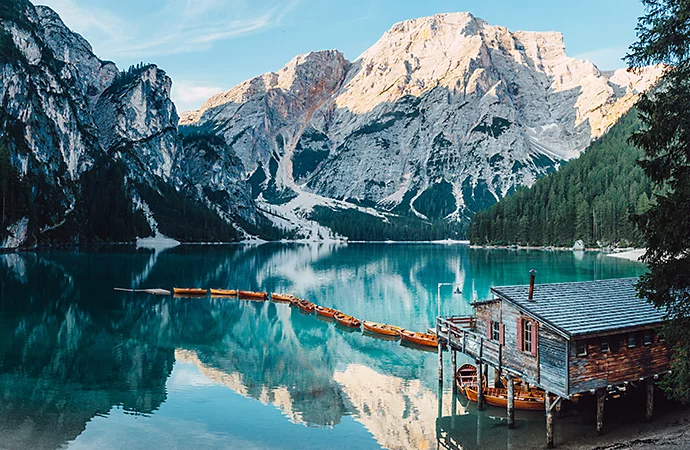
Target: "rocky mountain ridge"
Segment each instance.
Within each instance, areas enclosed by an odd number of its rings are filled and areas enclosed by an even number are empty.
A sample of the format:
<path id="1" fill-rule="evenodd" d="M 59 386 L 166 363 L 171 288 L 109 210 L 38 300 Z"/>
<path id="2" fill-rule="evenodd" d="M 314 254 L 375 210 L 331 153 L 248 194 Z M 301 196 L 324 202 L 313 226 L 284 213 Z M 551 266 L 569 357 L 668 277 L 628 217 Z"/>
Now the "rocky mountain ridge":
<path id="1" fill-rule="evenodd" d="M 170 95 L 172 80 L 154 64 L 142 64 L 121 72 L 114 63 L 100 60 L 84 38 L 68 29 L 54 10 L 44 6 L 34 6 L 26 0 L 12 0 L 0 5 L 0 158 L 7 161 L 2 172 L 9 181 L 1 187 L 3 198 L 12 200 L 2 204 L 0 246 L 36 245 L 67 242 L 76 243 L 111 241 L 130 241 L 137 237 L 164 234 L 183 240 L 234 240 L 242 237 L 244 231 L 235 223 L 242 223 L 248 230 L 256 226 L 260 220 L 250 196 L 240 195 L 220 207 L 207 199 L 215 193 L 214 188 L 205 188 L 206 198 L 199 194 L 197 173 L 180 171 L 182 157 L 189 159 L 195 147 L 183 151 L 183 141 L 178 132 L 178 116 Z M 237 176 L 232 184 L 248 192 L 246 182 Z M 237 164 L 224 177 L 236 177 Z"/>
<path id="2" fill-rule="evenodd" d="M 330 239 L 336 234 L 362 239 L 435 239 L 462 236 L 462 228 L 471 215 L 580 154 L 592 140 L 602 135 L 635 101 L 637 94 L 653 84 L 661 69 L 652 67 L 639 73 L 599 71 L 592 63 L 567 57 L 560 33 L 512 32 L 465 13 L 444 14 L 402 22 L 393 26 L 378 42 L 351 63 L 336 49 L 297 56 L 280 71 L 256 77 L 208 100 L 201 110 L 178 115 L 170 96 L 172 80 L 154 64 L 140 64 L 121 72 L 114 63 L 97 58 L 87 40 L 67 28 L 54 10 L 22 0 L 13 0 L 0 4 L 0 166 L 2 206 L 0 248 L 48 244 L 131 241 L 138 237 L 166 235 L 184 241 L 229 241 L 256 237 Z"/>
<path id="3" fill-rule="evenodd" d="M 529 186 L 538 178 L 580 154 L 593 140 L 601 136 L 634 104 L 638 94 L 653 85 L 662 69 L 649 68 L 637 74 L 621 70 L 603 73 L 593 63 L 567 57 L 561 33 L 512 31 L 503 27 L 490 25 L 468 13 L 450 13 L 406 21 L 394 25 L 381 39 L 350 64 L 341 53 L 332 50 L 299 55 L 279 71 L 254 78 L 208 100 L 199 111 L 184 113 L 180 123 L 186 128 L 204 129 L 223 138 L 243 163 L 259 205 L 287 216 L 299 210 L 297 216 L 308 217 L 310 208 L 302 208 L 316 196 L 373 208 L 385 212 L 414 215 L 425 220 L 463 220 L 523 185 Z"/>

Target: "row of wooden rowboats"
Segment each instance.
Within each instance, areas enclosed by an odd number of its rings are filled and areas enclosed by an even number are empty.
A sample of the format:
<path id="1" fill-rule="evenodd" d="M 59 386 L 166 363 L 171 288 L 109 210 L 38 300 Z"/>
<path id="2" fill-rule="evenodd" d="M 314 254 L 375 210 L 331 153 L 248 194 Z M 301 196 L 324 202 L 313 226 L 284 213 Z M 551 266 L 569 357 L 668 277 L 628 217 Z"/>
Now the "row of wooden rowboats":
<path id="1" fill-rule="evenodd" d="M 340 324 L 346 327 L 356 329 L 362 328 L 368 332 L 405 341 L 414 344 L 427 347 L 437 347 L 438 343 L 435 335 L 430 333 L 423 333 L 406 330 L 396 326 L 368 321 L 361 321 L 336 309 L 320 306 L 308 301 L 289 294 L 275 293 L 260 292 L 237 290 L 216 289 L 174 288 L 173 291 L 176 296 L 205 296 L 208 292 L 213 297 L 236 297 L 241 299 L 265 301 L 269 299 L 275 302 L 288 303 L 299 308 L 306 313 L 310 314 L 314 313 L 320 316 L 333 319 Z"/>

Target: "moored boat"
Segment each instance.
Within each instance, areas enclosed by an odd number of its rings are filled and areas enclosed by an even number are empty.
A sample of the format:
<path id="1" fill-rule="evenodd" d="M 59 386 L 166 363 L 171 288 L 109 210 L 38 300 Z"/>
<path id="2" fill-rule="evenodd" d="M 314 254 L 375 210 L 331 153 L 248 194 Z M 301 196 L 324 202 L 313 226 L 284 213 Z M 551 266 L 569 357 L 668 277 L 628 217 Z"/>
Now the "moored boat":
<path id="1" fill-rule="evenodd" d="M 438 343 L 436 336 L 432 334 L 416 332 L 406 330 L 402 330 L 400 334 L 403 341 L 410 342 L 418 345 L 432 347 L 437 347 Z"/>
<path id="2" fill-rule="evenodd" d="M 265 300 L 268 298 L 268 294 L 265 292 L 261 292 L 247 291 L 239 290 L 237 295 L 241 298 L 246 299 L 250 299 Z"/>
<path id="3" fill-rule="evenodd" d="M 458 369 L 456 376 L 456 382 L 460 390 L 470 401 L 477 402 L 478 398 L 477 379 L 477 371 L 476 367 L 470 364 L 465 364 Z M 544 410 L 545 406 L 545 395 L 543 391 L 538 389 L 533 388 L 529 390 L 514 389 L 514 405 L 515 409 L 524 410 Z M 482 389 L 485 402 L 489 405 L 503 408 L 507 407 L 508 397 L 507 389 L 501 388 L 490 388 L 486 387 L 486 377 L 483 377 Z"/>
<path id="4" fill-rule="evenodd" d="M 295 300 L 295 296 L 289 294 L 271 293 L 271 300 L 275 302 L 291 302 L 294 298 Z"/>
<path id="5" fill-rule="evenodd" d="M 337 313 L 341 312 L 335 309 L 319 306 L 315 306 L 315 310 L 318 315 L 330 318 L 334 318 Z"/>
<path id="6" fill-rule="evenodd" d="M 216 296 L 237 296 L 237 290 L 217 289 L 210 289 L 210 294 Z"/>
<path id="7" fill-rule="evenodd" d="M 301 310 L 309 313 L 313 313 L 315 309 L 315 304 L 309 301 L 305 300 L 300 300 L 297 304 L 297 305 Z"/>
<path id="8" fill-rule="evenodd" d="M 361 324 L 360 320 L 352 316 L 347 315 L 341 312 L 340 313 L 336 313 L 334 317 L 337 322 L 344 326 L 352 328 L 360 328 Z"/>
<path id="9" fill-rule="evenodd" d="M 387 336 L 399 337 L 402 331 L 405 331 L 400 327 L 390 325 L 367 321 L 362 321 L 362 325 L 365 330 L 370 332 Z"/>
<path id="10" fill-rule="evenodd" d="M 207 291 L 206 289 L 194 288 L 173 288 L 173 291 L 175 295 L 183 295 L 202 296 L 206 295 Z"/>

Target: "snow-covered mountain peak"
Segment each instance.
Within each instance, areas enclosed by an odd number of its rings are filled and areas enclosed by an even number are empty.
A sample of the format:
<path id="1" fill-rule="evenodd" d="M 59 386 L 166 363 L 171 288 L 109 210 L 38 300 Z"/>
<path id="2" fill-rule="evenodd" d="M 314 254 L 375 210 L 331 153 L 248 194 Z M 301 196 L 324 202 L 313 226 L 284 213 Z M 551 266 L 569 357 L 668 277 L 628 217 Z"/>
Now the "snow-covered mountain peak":
<path id="1" fill-rule="evenodd" d="M 632 106 L 638 94 L 652 85 L 661 71 L 652 67 L 637 75 L 625 72 L 603 73 L 591 62 L 568 57 L 561 32 L 512 31 L 505 27 L 491 25 L 469 13 L 450 13 L 398 22 L 350 65 L 337 51 L 313 53 L 296 57 L 279 72 L 261 75 L 209 100 L 201 110 L 181 122 L 217 130 L 243 163 L 261 199 L 279 203 L 291 197 L 281 194 L 284 190 L 305 191 L 328 198 L 404 211 L 426 218 L 462 218 L 494 202 L 518 186 L 532 184 L 535 179 L 581 153 L 593 139 L 598 138 Z"/>

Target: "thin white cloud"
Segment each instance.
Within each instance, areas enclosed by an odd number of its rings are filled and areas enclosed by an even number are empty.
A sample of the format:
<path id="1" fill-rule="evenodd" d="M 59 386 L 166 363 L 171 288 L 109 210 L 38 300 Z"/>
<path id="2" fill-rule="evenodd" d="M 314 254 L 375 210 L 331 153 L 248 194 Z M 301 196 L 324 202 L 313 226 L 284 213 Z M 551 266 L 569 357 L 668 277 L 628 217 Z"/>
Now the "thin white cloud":
<path id="1" fill-rule="evenodd" d="M 37 4 L 45 5 L 56 11 L 68 27 L 77 32 L 82 33 L 86 33 L 91 32 L 103 35 L 113 39 L 120 35 L 126 27 L 126 21 L 111 11 L 106 9 L 91 7 L 86 8 L 78 4 L 76 0 L 39 0 Z"/>
<path id="2" fill-rule="evenodd" d="M 582 60 L 588 60 L 592 62 L 601 70 L 612 70 L 627 67 L 625 63 L 622 59 L 625 55 L 628 49 L 624 47 L 609 47 L 607 48 L 603 48 L 581 53 L 573 57 Z"/>
<path id="3" fill-rule="evenodd" d="M 205 101 L 215 94 L 222 92 L 223 88 L 210 86 L 190 81 L 176 81 L 173 83 L 172 98 L 179 112 L 198 110 Z"/>
<path id="4" fill-rule="evenodd" d="M 104 9 L 91 6 L 87 0 L 42 0 L 46 4 L 57 11 L 69 27 L 85 36 L 92 44 L 97 53 L 109 59 L 126 58 L 145 58 L 189 52 L 208 50 L 214 43 L 277 26 L 285 16 L 299 4 L 300 0 L 281 1 L 277 0 L 155 0 L 154 6 L 149 13 L 125 17 L 125 11 L 118 15 L 114 9 Z"/>

